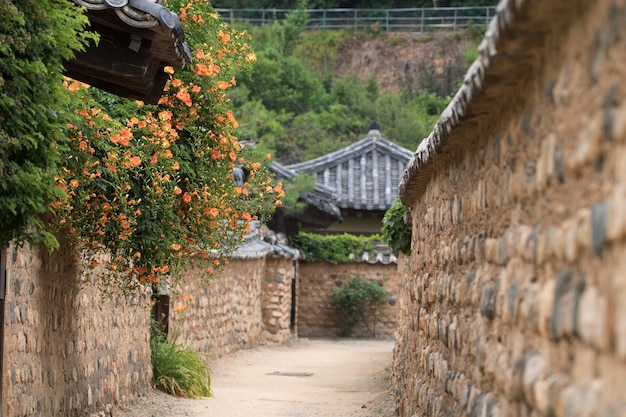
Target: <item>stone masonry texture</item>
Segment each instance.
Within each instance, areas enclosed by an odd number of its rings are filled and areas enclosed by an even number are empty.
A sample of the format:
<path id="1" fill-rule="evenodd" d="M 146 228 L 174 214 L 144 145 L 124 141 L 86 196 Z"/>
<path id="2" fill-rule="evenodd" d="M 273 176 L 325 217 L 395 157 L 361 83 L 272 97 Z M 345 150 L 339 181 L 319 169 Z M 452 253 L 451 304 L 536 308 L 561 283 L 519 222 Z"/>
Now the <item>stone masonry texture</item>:
<path id="1" fill-rule="evenodd" d="M 460 118 L 449 132 L 463 138 L 443 152 L 430 152 L 430 172 L 406 189 L 411 205 L 413 241 L 409 267 L 403 272 L 399 295 L 399 313 L 392 379 L 399 417 L 454 416 L 540 416 L 563 417 L 626 416 L 626 1 L 534 1 L 504 1 L 501 25 L 509 25 L 508 35 L 487 54 L 492 68 L 499 68 L 500 73 L 486 69 L 482 85 L 468 101 L 472 120 Z M 514 68 L 522 74 L 514 83 L 501 83 Z M 522 52 L 513 53 L 517 44 L 527 41 Z M 474 134 L 463 137 L 464 128 Z"/>
<path id="2" fill-rule="evenodd" d="M 115 408 L 146 394 L 151 384 L 150 328 L 151 316 L 149 298 L 129 300 L 123 297 L 104 297 L 94 283 L 79 283 L 73 251 L 62 245 L 61 249 L 50 254 L 43 250 L 10 248 L 8 252 L 9 277 L 5 302 L 3 400 L 2 415 L 7 417 L 114 415 Z M 266 342 L 283 343 L 292 338 L 291 323 L 292 284 L 294 267 L 294 259 L 268 256 L 257 259 L 234 259 L 219 275 L 205 283 L 201 282 L 200 263 L 186 274 L 186 285 L 181 293 L 173 296 L 170 305 L 170 335 L 179 334 L 178 342 L 187 343 L 209 359 Z"/>
<path id="3" fill-rule="evenodd" d="M 105 300 L 94 284 L 79 285 L 71 251 L 63 247 L 51 254 L 44 251 L 10 248 L 8 252 L 8 265 L 9 277 L 5 302 L 4 345 L 2 389 L 3 395 L 2 415 L 9 417 L 36 416 L 85 416 L 91 412 L 112 415 L 114 405 L 123 404 L 146 393 L 150 385 L 152 374 L 150 359 L 150 316 L 147 299 L 134 304 L 116 296 Z"/>
<path id="4" fill-rule="evenodd" d="M 396 302 L 400 277 L 397 264 L 387 264 L 349 263 L 336 265 L 325 262 L 316 262 L 310 263 L 300 262 L 298 271 L 297 314 L 297 321 L 298 335 L 304 337 L 337 337 L 340 333 L 340 318 L 330 307 L 329 295 L 336 288 L 348 285 L 351 278 L 359 277 L 366 280 L 374 280 L 382 284 L 385 289 L 392 293 L 391 300 L 378 311 L 374 326 L 374 321 L 372 317 L 367 317 L 366 322 L 358 323 L 352 333 L 352 337 L 374 337 L 381 338 L 394 336 L 398 311 Z"/>
<path id="5" fill-rule="evenodd" d="M 291 301 L 292 259 L 266 257 L 258 259 L 233 260 L 214 278 L 205 283 L 201 281 L 202 272 L 198 269 L 190 271 L 186 277 L 186 283 L 180 294 L 173 295 L 170 320 L 170 333 L 175 332 L 180 333 L 181 341 L 189 344 L 196 351 L 214 358 L 240 350 L 268 342 L 283 343 L 293 336 L 290 329 Z"/>

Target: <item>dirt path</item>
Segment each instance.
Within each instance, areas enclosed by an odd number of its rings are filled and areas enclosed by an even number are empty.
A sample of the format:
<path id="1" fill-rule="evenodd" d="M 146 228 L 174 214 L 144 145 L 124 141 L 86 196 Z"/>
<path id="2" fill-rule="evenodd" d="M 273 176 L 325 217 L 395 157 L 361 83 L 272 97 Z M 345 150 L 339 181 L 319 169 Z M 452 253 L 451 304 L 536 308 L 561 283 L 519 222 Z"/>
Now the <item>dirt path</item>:
<path id="1" fill-rule="evenodd" d="M 300 339 L 286 346 L 262 347 L 244 351 L 220 359 L 211 364 L 213 397 L 199 400 L 179 399 L 154 391 L 125 410 L 116 410 L 115 417 L 146 417 L 157 416 L 180 417 L 184 416 L 221 417 L 275 417 L 279 416 L 300 417 L 391 417 L 393 414 L 388 392 L 388 372 L 392 359 L 393 341 L 337 340 Z"/>

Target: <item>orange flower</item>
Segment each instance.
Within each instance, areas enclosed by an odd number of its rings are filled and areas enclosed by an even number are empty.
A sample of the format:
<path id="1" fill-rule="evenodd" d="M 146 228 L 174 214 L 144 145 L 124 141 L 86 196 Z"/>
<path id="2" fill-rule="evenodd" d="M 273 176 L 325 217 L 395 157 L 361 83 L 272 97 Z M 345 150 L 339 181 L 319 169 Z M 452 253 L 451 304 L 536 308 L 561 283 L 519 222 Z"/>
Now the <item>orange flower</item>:
<path id="1" fill-rule="evenodd" d="M 180 168 L 180 166 L 178 162 L 176 162 L 172 165 L 172 169 L 175 170 L 181 169 Z"/>
<path id="2" fill-rule="evenodd" d="M 151 160 L 151 164 L 156 164 L 158 160 L 158 158 L 156 154 L 153 154 Z"/>
<path id="3" fill-rule="evenodd" d="M 233 114 L 232 110 L 228 110 L 227 115 L 233 126 L 233 127 L 237 128 L 239 125 Z"/>
<path id="4" fill-rule="evenodd" d="M 175 244 L 175 243 L 171 245 L 171 249 L 175 251 L 179 251 L 181 248 L 182 247 L 178 244 Z"/>
<path id="5" fill-rule="evenodd" d="M 182 198 L 185 203 L 190 203 L 192 199 L 191 195 L 190 195 L 186 192 L 185 191 Z"/>
<path id="6" fill-rule="evenodd" d="M 138 156 L 132 156 L 134 157 L 130 158 L 130 163 L 132 167 L 137 166 L 141 164 L 141 158 Z"/>
<path id="7" fill-rule="evenodd" d="M 257 58 L 255 54 L 254 53 L 250 53 L 246 55 L 246 61 L 253 64 L 257 61 Z"/>
<path id="8" fill-rule="evenodd" d="M 206 64 L 199 64 L 196 69 L 195 74 L 198 76 L 209 76 L 213 75 L 213 70 L 205 65 Z"/>
<path id="9" fill-rule="evenodd" d="M 189 93 L 185 90 L 187 89 L 182 89 L 176 94 L 176 98 L 177 98 L 184 103 L 189 107 L 191 107 L 192 104 Z"/>
<path id="10" fill-rule="evenodd" d="M 73 187 L 77 187 L 79 184 L 78 180 L 74 179 L 72 179 L 71 181 L 70 179 L 69 185 Z"/>
<path id="11" fill-rule="evenodd" d="M 272 156 L 271 154 L 267 153 L 265 156 L 265 160 L 271 160 Z"/>
<path id="12" fill-rule="evenodd" d="M 225 81 L 221 80 L 222 81 L 218 81 L 216 84 L 218 88 L 224 90 L 228 88 L 229 87 L 229 83 Z"/>
<path id="13" fill-rule="evenodd" d="M 119 142 L 122 146 L 128 146 L 130 143 L 128 139 L 123 137 L 123 138 L 120 139 Z"/>
<path id="14" fill-rule="evenodd" d="M 182 191 L 179 187 L 175 187 L 174 191 L 176 195 L 180 195 L 182 192 Z"/>
<path id="15" fill-rule="evenodd" d="M 162 111 L 158 113 L 158 115 L 159 119 L 163 121 L 169 120 L 172 118 L 173 114 L 171 111 Z"/>
<path id="16" fill-rule="evenodd" d="M 216 208 L 213 208 L 209 209 L 209 214 L 214 217 L 217 217 L 219 213 L 218 209 Z"/>
<path id="17" fill-rule="evenodd" d="M 202 49 L 198 49 L 196 53 L 196 58 L 199 59 L 203 59 L 205 57 L 205 53 L 204 52 Z"/>
<path id="18" fill-rule="evenodd" d="M 226 44 L 229 40 L 230 42 L 230 35 L 229 33 L 225 33 L 220 30 L 218 34 L 221 43 Z"/>
<path id="19" fill-rule="evenodd" d="M 192 92 L 195 93 L 199 93 L 201 91 L 201 87 L 197 85 L 194 85 L 192 88 Z"/>
<path id="20" fill-rule="evenodd" d="M 111 142 L 116 144 L 117 143 L 120 141 L 120 136 L 117 134 L 115 134 L 111 136 L 110 140 Z"/>
<path id="21" fill-rule="evenodd" d="M 169 74 L 173 74 L 174 72 L 174 70 L 172 66 L 167 66 L 164 68 L 164 72 Z"/>
<path id="22" fill-rule="evenodd" d="M 181 80 L 177 79 L 172 80 L 172 83 L 171 83 L 173 87 L 177 88 L 181 86 L 182 84 Z"/>

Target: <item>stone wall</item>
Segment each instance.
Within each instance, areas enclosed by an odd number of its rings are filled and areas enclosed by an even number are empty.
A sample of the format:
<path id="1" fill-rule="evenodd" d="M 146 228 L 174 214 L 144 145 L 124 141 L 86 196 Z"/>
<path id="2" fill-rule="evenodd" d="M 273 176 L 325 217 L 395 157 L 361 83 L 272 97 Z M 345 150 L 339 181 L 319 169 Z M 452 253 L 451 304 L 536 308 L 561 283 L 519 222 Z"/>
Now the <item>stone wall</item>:
<path id="1" fill-rule="evenodd" d="M 422 158 L 405 172 L 403 200 L 412 207 L 413 240 L 410 267 L 404 275 L 399 298 L 400 312 L 394 356 L 393 381 L 400 416 L 625 416 L 626 408 L 626 65 L 626 1 L 502 1 L 498 20 L 491 28 L 481 52 L 481 60 L 465 81 L 476 88 L 463 90 L 420 151 Z M 459 102 L 464 113 L 453 114 Z"/>
<path id="2" fill-rule="evenodd" d="M 292 285 L 295 285 L 295 272 L 296 266 L 294 261 L 290 258 L 286 258 L 268 257 L 266 261 L 266 267 L 262 284 L 262 289 L 261 300 L 265 339 L 268 341 L 278 343 L 284 343 L 294 336 L 292 332 L 292 323 L 295 331 L 295 316 L 292 321 Z"/>
<path id="3" fill-rule="evenodd" d="M 202 282 L 200 269 L 193 270 L 186 276 L 186 283 L 182 292 L 172 298 L 169 332 L 179 332 L 183 340 L 191 345 L 196 351 L 207 354 L 214 358 L 263 343 L 270 342 L 283 343 L 291 337 L 290 327 L 292 259 L 284 258 L 273 258 L 269 256 L 256 259 L 232 259 L 227 267 L 206 283 Z"/>
<path id="4" fill-rule="evenodd" d="M 206 354 L 214 358 L 242 349 L 260 344 L 263 327 L 261 304 L 261 285 L 265 268 L 265 257 L 260 259 L 244 260 L 232 259 L 226 268 L 206 283 L 202 282 L 201 265 L 187 274 L 186 281 L 182 292 L 172 298 L 169 332 L 179 332 L 183 340 L 191 345 L 198 352 Z"/>
<path id="5" fill-rule="evenodd" d="M 367 280 L 375 280 L 381 283 L 385 289 L 392 293 L 392 299 L 378 313 L 378 318 L 373 326 L 374 321 L 370 319 L 363 323 L 359 323 L 353 330 L 352 337 L 372 337 L 375 331 L 375 337 L 393 337 L 398 315 L 396 301 L 400 277 L 395 263 L 390 264 L 348 263 L 332 264 L 325 262 L 317 262 L 307 263 L 299 263 L 297 291 L 297 319 L 298 335 L 304 337 L 337 337 L 341 332 L 339 316 L 330 308 L 329 295 L 336 288 L 347 285 L 351 278 L 358 277 Z"/>
<path id="6" fill-rule="evenodd" d="M 111 415 L 114 404 L 123 404 L 139 395 L 145 395 L 150 385 L 152 375 L 149 341 L 150 317 L 147 299 L 134 306 L 119 298 L 104 300 L 95 285 L 88 284 L 78 287 L 77 275 L 73 263 L 74 255 L 67 249 L 58 250 L 50 255 L 45 251 L 10 248 L 8 252 L 8 279 L 5 303 L 4 344 L 2 390 L 3 400 L 2 415 L 9 417 L 34 416 L 85 416 L 90 412 Z"/>

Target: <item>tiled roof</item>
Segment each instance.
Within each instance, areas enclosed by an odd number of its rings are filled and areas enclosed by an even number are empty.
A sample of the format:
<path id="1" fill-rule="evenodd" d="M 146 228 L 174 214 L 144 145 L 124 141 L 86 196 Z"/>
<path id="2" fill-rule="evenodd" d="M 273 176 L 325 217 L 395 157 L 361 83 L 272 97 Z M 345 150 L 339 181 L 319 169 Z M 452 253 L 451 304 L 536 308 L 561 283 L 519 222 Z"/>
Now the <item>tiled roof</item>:
<path id="1" fill-rule="evenodd" d="M 342 149 L 312 160 L 285 167 L 296 172 L 304 172 L 315 175 L 318 182 L 325 186 L 335 188 L 338 194 L 336 204 L 343 209 L 374 210 L 387 210 L 398 196 L 398 186 L 401 175 L 413 152 L 392 143 L 382 138 L 378 129 L 371 128 L 367 137 Z M 374 123 L 372 127 L 379 127 Z"/>
<path id="2" fill-rule="evenodd" d="M 72 0 L 75 4 L 86 7 L 91 29 L 101 34 L 101 39 L 99 44 L 76 54 L 76 58 L 66 63 L 66 72 L 71 77 L 119 95 L 156 102 L 167 78 L 163 73 L 163 66 L 182 67 L 192 61 L 191 51 L 185 40 L 183 29 L 178 16 L 163 5 L 164 0 Z"/>
<path id="3" fill-rule="evenodd" d="M 328 214 L 341 222 L 342 216 L 340 210 L 335 203 L 337 199 L 337 191 L 330 187 L 324 185 L 318 182 L 313 190 L 306 192 L 300 194 L 300 198 L 309 204 L 314 206 L 323 212 Z M 291 181 L 296 177 L 297 173 L 288 168 L 277 163 L 273 162 L 269 167 L 269 170 L 275 174 L 279 178 Z"/>
<path id="4" fill-rule="evenodd" d="M 375 244 L 372 251 L 365 251 L 360 254 L 356 254 L 352 253 L 348 256 L 356 263 L 360 263 L 364 262 L 372 264 L 397 264 L 398 260 L 397 258 L 387 244 L 380 242 L 382 243 Z"/>
<path id="5" fill-rule="evenodd" d="M 265 228 L 261 221 L 252 221 L 250 224 L 250 232 L 245 235 L 243 243 L 231 254 L 231 258 L 244 260 L 259 259 L 271 255 L 274 257 L 300 259 L 300 253 L 297 249 L 290 247 L 286 236 L 281 233 L 276 233 Z"/>

